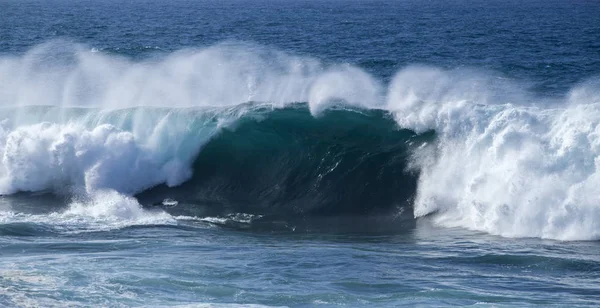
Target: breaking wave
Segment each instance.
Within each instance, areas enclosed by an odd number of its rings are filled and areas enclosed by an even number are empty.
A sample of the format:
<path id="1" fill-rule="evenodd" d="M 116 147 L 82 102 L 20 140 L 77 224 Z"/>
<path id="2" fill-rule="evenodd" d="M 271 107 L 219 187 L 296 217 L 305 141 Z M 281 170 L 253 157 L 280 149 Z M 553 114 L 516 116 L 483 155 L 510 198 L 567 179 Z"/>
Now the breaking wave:
<path id="1" fill-rule="evenodd" d="M 21 56 L 0 58 L 0 193 L 5 194 L 51 192 L 74 200 L 66 213 L 106 218 L 110 217 L 167 219 L 160 213 L 141 208 L 158 204 L 165 212 L 206 215 L 210 212 L 309 217 L 408 214 L 416 218 L 425 217 L 442 226 L 461 227 L 511 237 L 535 237 L 568 240 L 600 240 L 600 83 L 598 79 L 586 80 L 563 95 L 550 97 L 529 91 L 526 86 L 493 73 L 464 69 L 448 70 L 423 66 L 410 66 L 399 71 L 388 85 L 359 68 L 349 65 L 330 64 L 253 45 L 230 43 L 194 50 L 185 50 L 136 62 L 62 41 L 55 41 L 35 48 Z"/>

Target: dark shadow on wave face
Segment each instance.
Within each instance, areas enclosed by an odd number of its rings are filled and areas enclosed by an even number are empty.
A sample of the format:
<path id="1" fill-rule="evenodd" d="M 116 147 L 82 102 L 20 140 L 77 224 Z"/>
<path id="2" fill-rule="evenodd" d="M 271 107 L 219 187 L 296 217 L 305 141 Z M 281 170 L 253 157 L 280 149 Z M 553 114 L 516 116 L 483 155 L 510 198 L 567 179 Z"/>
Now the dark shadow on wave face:
<path id="1" fill-rule="evenodd" d="M 380 110 L 355 111 L 349 110 L 329 110 L 315 119 L 303 104 L 297 106 L 271 111 L 258 117 L 248 116 L 239 120 L 234 129 L 225 129 L 202 148 L 195 162 L 193 178 L 180 186 L 171 188 L 162 185 L 136 195 L 142 204 L 159 205 L 166 199 L 176 200 L 192 216 L 226 215 L 232 213 L 247 213 L 289 218 L 385 216 L 400 208 L 409 208 L 416 192 L 418 173 L 407 168 L 412 151 L 423 144 L 434 140 L 434 132 L 419 135 L 409 130 L 400 129 L 388 113 Z"/>

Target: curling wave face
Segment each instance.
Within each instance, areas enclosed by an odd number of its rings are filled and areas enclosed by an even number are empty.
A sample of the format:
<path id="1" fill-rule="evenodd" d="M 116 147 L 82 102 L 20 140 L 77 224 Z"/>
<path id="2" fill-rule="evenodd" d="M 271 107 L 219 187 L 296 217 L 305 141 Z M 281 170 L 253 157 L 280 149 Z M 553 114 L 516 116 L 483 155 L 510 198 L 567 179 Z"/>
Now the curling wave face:
<path id="1" fill-rule="evenodd" d="M 596 79 L 588 80 L 559 97 L 547 97 L 527 91 L 526 87 L 492 73 L 473 70 L 444 70 L 433 67 L 411 66 L 401 70 L 387 86 L 360 68 L 347 65 L 331 65 L 248 44 L 223 44 L 199 50 L 186 50 L 137 62 L 97 52 L 67 42 L 57 41 L 39 46 L 19 57 L 0 57 L 0 155 L 0 193 L 49 191 L 83 200 L 93 209 L 104 206 L 95 196 L 122 196 L 128 207 L 140 207 L 133 195 L 145 205 L 167 197 L 189 203 L 211 204 L 235 212 L 310 216 L 350 214 L 389 213 L 408 210 L 416 217 L 428 216 L 440 225 L 461 227 L 507 236 L 549 238 L 567 240 L 596 240 L 600 238 L 600 211 L 598 157 L 600 153 L 600 82 Z M 81 200 L 71 205 L 70 212 L 81 212 Z M 109 217 L 114 212 L 92 211 Z"/>

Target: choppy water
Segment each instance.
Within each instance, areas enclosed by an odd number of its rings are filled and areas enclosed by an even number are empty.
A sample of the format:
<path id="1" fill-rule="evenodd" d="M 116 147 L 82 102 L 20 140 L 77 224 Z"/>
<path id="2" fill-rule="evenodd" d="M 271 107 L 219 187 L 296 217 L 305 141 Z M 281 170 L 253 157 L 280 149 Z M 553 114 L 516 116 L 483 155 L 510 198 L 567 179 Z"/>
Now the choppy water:
<path id="1" fill-rule="evenodd" d="M 4 1 L 0 6 L 0 307 L 94 306 L 293 306 L 597 306 L 600 302 L 600 175 L 598 164 L 600 142 L 600 4 L 595 1 L 448 1 L 221 1 Z"/>

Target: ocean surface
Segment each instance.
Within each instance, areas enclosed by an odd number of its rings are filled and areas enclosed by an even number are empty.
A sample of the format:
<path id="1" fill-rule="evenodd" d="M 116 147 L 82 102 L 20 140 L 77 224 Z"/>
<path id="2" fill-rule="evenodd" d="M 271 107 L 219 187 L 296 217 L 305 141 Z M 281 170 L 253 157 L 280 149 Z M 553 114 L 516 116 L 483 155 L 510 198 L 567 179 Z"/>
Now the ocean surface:
<path id="1" fill-rule="evenodd" d="M 600 307 L 600 2 L 593 0 L 506 1 L 462 0 L 256 0 L 0 0 L 0 307 L 432 307 L 455 306 L 494 307 Z"/>

